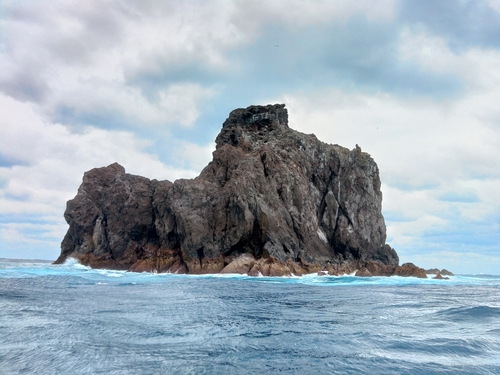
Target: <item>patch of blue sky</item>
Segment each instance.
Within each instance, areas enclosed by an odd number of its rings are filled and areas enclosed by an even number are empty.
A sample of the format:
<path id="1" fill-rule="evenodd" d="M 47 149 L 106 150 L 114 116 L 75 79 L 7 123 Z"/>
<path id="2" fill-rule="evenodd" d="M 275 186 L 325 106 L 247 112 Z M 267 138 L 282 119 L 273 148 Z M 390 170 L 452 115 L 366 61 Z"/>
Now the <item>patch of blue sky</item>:
<path id="1" fill-rule="evenodd" d="M 385 178 L 383 182 L 387 185 L 393 188 L 397 189 L 401 191 L 420 191 L 433 190 L 439 187 L 441 185 L 438 183 L 420 183 L 416 182 L 411 184 L 407 182 L 403 182 L 402 180 L 394 178 L 395 179 Z"/>
<path id="2" fill-rule="evenodd" d="M 446 227 L 441 227 L 428 230 L 423 233 L 421 237 L 423 242 L 430 243 L 438 243 L 446 245 L 463 245 L 469 247 L 488 247 L 500 244 L 500 233 L 498 230 L 498 226 L 492 225 L 486 220 L 482 222 L 476 222 L 464 219 L 460 220 L 450 221 Z"/>
<path id="3" fill-rule="evenodd" d="M 481 235 L 476 233 L 466 232 L 455 233 L 443 232 L 436 232 L 432 233 L 425 233 L 422 237 L 423 241 L 427 243 L 435 243 L 451 245 L 460 245 L 478 247 L 488 246 L 492 246 L 499 243 L 500 237 L 493 237 L 490 235 Z"/>
<path id="4" fill-rule="evenodd" d="M 19 194 L 5 193 L 4 196 L 5 199 L 13 201 L 22 202 L 26 202 L 30 201 L 30 196 L 26 194 Z"/>
<path id="5" fill-rule="evenodd" d="M 237 78 L 241 85 L 248 81 L 244 86 L 246 91 L 251 84 L 257 82 L 262 85 L 254 85 L 255 88 L 263 87 L 272 91 L 283 90 L 290 92 L 299 89 L 304 90 L 333 85 L 340 88 L 348 89 L 353 86 L 359 91 L 382 91 L 413 95 L 424 95 L 434 97 L 446 97 L 455 96 L 461 91 L 462 83 L 460 77 L 446 73 L 441 74 L 431 71 L 427 71 L 411 62 L 402 61 L 397 54 L 398 37 L 400 25 L 383 24 L 370 21 L 360 15 L 344 23 L 320 24 L 302 28 L 290 29 L 278 24 L 266 28 L 259 39 L 253 43 L 230 52 L 229 56 L 245 74 Z"/>
<path id="6" fill-rule="evenodd" d="M 410 218 L 406 216 L 401 212 L 391 211 L 383 211 L 383 215 L 386 223 L 397 222 L 411 222 L 415 220 L 414 218 Z"/>
<path id="7" fill-rule="evenodd" d="M 2 176 L 0 176 L 0 189 L 2 189 L 6 188 L 9 182 L 10 181 L 6 178 Z"/>
<path id="8" fill-rule="evenodd" d="M 38 225 L 45 224 L 59 224 L 64 221 L 63 216 L 56 218 L 49 218 L 45 216 L 35 214 L 23 213 L 14 213 L 4 214 L 0 213 L 0 223 L 15 223 L 34 224 Z"/>
<path id="9" fill-rule="evenodd" d="M 137 125 L 136 121 L 127 117 L 120 111 L 108 111 L 100 109 L 94 112 L 86 111 L 79 111 L 65 105 L 57 107 L 53 115 L 53 121 L 62 124 L 72 126 L 84 126 L 89 125 L 100 128 L 111 130 L 133 130 Z"/>
<path id="10" fill-rule="evenodd" d="M 63 237 L 58 229 L 58 226 L 50 223 L 48 224 L 35 224 L 31 225 L 27 223 L 16 224 L 10 223 L 0 223 L 0 231 L 6 233 L 10 233 L 6 236 L 4 236 L 3 240 L 9 242 L 24 242 L 40 244 L 41 243 L 60 244 Z"/>
<path id="11" fill-rule="evenodd" d="M 205 87 L 209 87 L 223 81 L 228 74 L 227 66 L 223 71 L 221 68 L 212 66 L 201 60 L 197 60 L 187 61 L 181 60 L 176 62 L 163 63 L 162 68 L 159 70 L 129 73 L 125 75 L 126 82 L 128 86 L 139 87 L 143 96 L 152 102 L 159 100 L 159 92 L 163 90 L 171 84 L 188 83 L 192 83 L 201 85 Z"/>
<path id="12" fill-rule="evenodd" d="M 23 160 L 6 155 L 4 153 L 0 152 L 0 167 L 9 168 L 10 168 L 17 165 L 25 166 L 29 166 L 29 163 Z M 1 184 L 1 179 L 0 182 Z"/>
<path id="13" fill-rule="evenodd" d="M 500 48 L 500 13 L 493 10 L 492 5 L 493 1 L 478 1 L 420 0 L 418 2 L 410 0 L 401 0 L 399 7 L 399 17 L 402 22 L 408 22 L 412 24 L 422 26 L 434 33 L 443 36 L 448 45 L 455 53 L 459 53 L 471 47 Z"/>
<path id="14" fill-rule="evenodd" d="M 438 197 L 438 200 L 445 202 L 460 203 L 476 203 L 481 201 L 478 196 L 474 193 L 466 193 L 452 192 L 448 192 Z"/>
<path id="15" fill-rule="evenodd" d="M 37 241 L 36 243 L 25 241 L 4 241 L 0 240 L 0 258 L 14 258 L 31 259 L 56 260 L 60 252 L 60 239 L 58 242 L 54 241 L 51 242 L 47 241 Z"/>
<path id="16" fill-rule="evenodd" d="M 451 251 L 458 254 L 469 253 L 478 253 L 487 256 L 499 256 L 500 242 L 496 241 L 492 241 L 486 238 L 470 237 L 470 238 L 475 240 L 463 241 L 459 241 L 455 238 L 451 238 L 445 235 L 439 236 L 438 235 L 434 237 L 424 236 L 396 249 L 399 254 L 399 250 L 403 251 L 403 253 L 410 253 L 417 252 L 422 254 L 440 251 Z"/>

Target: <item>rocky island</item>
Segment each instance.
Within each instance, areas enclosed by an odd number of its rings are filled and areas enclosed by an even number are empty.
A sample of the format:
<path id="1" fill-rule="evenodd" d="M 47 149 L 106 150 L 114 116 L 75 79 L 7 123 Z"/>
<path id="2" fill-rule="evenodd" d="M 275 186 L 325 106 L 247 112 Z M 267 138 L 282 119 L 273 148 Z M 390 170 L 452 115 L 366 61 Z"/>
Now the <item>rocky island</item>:
<path id="1" fill-rule="evenodd" d="M 398 254 L 386 242 L 386 228 L 382 212 L 382 197 L 378 166 L 370 155 L 357 146 L 353 150 L 321 142 L 314 134 L 303 134 L 289 128 L 287 111 L 284 104 L 240 108 L 231 112 L 217 138 L 213 159 L 196 178 L 171 181 L 159 181 L 129 174 L 118 163 L 86 172 L 76 197 L 69 201 L 64 216 L 70 227 L 61 244 L 61 254 L 55 263 L 63 263 L 69 256 L 90 267 L 136 271 L 201 274 L 212 273 L 237 273 L 270 276 L 300 275 L 315 272 L 333 275 L 356 272 L 358 276 L 392 275 L 426 277 L 425 270 L 410 263 L 399 266 Z"/>

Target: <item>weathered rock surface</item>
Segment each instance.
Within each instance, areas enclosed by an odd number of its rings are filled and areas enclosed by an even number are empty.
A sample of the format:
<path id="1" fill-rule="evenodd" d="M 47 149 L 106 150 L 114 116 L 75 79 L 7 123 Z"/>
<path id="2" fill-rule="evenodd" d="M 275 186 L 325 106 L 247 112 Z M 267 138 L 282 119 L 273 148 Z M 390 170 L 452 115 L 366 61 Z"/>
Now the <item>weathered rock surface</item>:
<path id="1" fill-rule="evenodd" d="M 360 277 L 371 277 L 373 276 L 369 270 L 365 267 L 363 267 L 356 272 L 355 276 Z"/>
<path id="2" fill-rule="evenodd" d="M 358 147 L 352 150 L 321 142 L 313 135 L 303 134 L 288 128 L 288 115 L 284 105 L 250 106 L 232 111 L 217 138 L 213 159 L 197 178 L 191 180 L 159 181 L 128 174 L 121 165 L 115 164 L 86 172 L 76 197 L 68 202 L 65 217 L 70 227 L 61 245 L 61 254 L 56 262 L 61 263 L 70 256 L 91 267 L 120 269 L 133 271 L 193 273 L 247 273 L 251 275 L 285 275 L 324 271 L 331 275 L 350 273 L 360 269 L 372 275 L 420 276 L 420 271 L 405 265 L 398 267 L 399 259 L 395 251 L 386 243 L 386 227 L 381 211 L 382 197 L 378 167 L 372 158 Z"/>
<path id="3" fill-rule="evenodd" d="M 431 274 L 441 276 L 441 275 L 448 276 L 453 276 L 455 275 L 451 272 L 445 269 L 440 270 L 436 268 L 426 269 L 426 274 Z M 434 279 L 437 278 L 443 278 L 441 277 L 434 277 Z"/>
<path id="4" fill-rule="evenodd" d="M 427 278 L 426 271 L 422 268 L 418 267 L 412 263 L 405 263 L 395 269 L 394 275 L 399 276 L 404 276 L 406 277 L 411 276 L 421 278 Z"/>
<path id="5" fill-rule="evenodd" d="M 433 279 L 444 280 L 449 280 L 449 277 L 443 277 L 441 273 L 439 273 L 434 277 L 433 278 Z"/>
<path id="6" fill-rule="evenodd" d="M 432 269 L 428 269 L 424 272 L 426 272 L 426 274 L 432 274 L 436 275 L 440 273 L 440 270 L 436 268 L 430 268 Z"/>
<path id="7" fill-rule="evenodd" d="M 445 269 L 443 269 L 439 272 L 441 275 L 448 276 L 454 276 L 454 274 L 452 272 Z"/>

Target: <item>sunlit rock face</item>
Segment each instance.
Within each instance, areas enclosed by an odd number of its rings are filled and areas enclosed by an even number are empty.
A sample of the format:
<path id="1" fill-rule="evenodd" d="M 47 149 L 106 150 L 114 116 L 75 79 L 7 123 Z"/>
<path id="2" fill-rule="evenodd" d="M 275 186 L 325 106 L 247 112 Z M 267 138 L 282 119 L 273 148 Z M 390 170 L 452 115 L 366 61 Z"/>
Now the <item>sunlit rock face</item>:
<path id="1" fill-rule="evenodd" d="M 288 128 L 288 115 L 284 104 L 253 106 L 232 111 L 217 138 L 213 159 L 196 178 L 191 180 L 159 181 L 127 174 L 122 166 L 115 164 L 86 172 L 76 197 L 68 202 L 65 217 L 70 227 L 62 243 L 61 254 L 57 262 L 73 257 L 92 267 L 160 272 L 199 273 L 235 272 L 256 275 L 284 275 L 323 271 L 336 275 L 367 267 L 371 274 L 393 275 L 399 261 L 396 252 L 386 243 L 386 229 L 381 210 L 382 197 L 378 167 L 372 158 L 358 147 L 352 150 L 320 142 L 314 134 L 307 135 Z"/>

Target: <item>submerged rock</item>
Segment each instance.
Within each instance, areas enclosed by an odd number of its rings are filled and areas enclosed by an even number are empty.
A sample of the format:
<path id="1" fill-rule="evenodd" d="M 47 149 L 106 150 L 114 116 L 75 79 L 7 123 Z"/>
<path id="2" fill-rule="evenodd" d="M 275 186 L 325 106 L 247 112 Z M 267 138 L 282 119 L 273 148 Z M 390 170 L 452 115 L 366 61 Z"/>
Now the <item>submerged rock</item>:
<path id="1" fill-rule="evenodd" d="M 252 107 L 232 111 L 217 138 L 213 159 L 197 178 L 191 180 L 159 181 L 128 174 L 118 163 L 86 172 L 76 197 L 68 202 L 65 217 L 70 227 L 61 245 L 61 254 L 56 263 L 62 263 L 70 256 L 91 267 L 142 271 L 189 273 L 247 273 L 251 275 L 279 276 L 324 271 L 331 275 L 350 273 L 362 268 L 372 275 L 412 274 L 405 265 L 398 267 L 399 257 L 386 242 L 386 227 L 381 211 L 382 197 L 378 167 L 372 158 L 357 146 L 353 150 L 321 142 L 312 134 L 303 134 L 288 128 L 288 114 L 283 104 Z"/>

